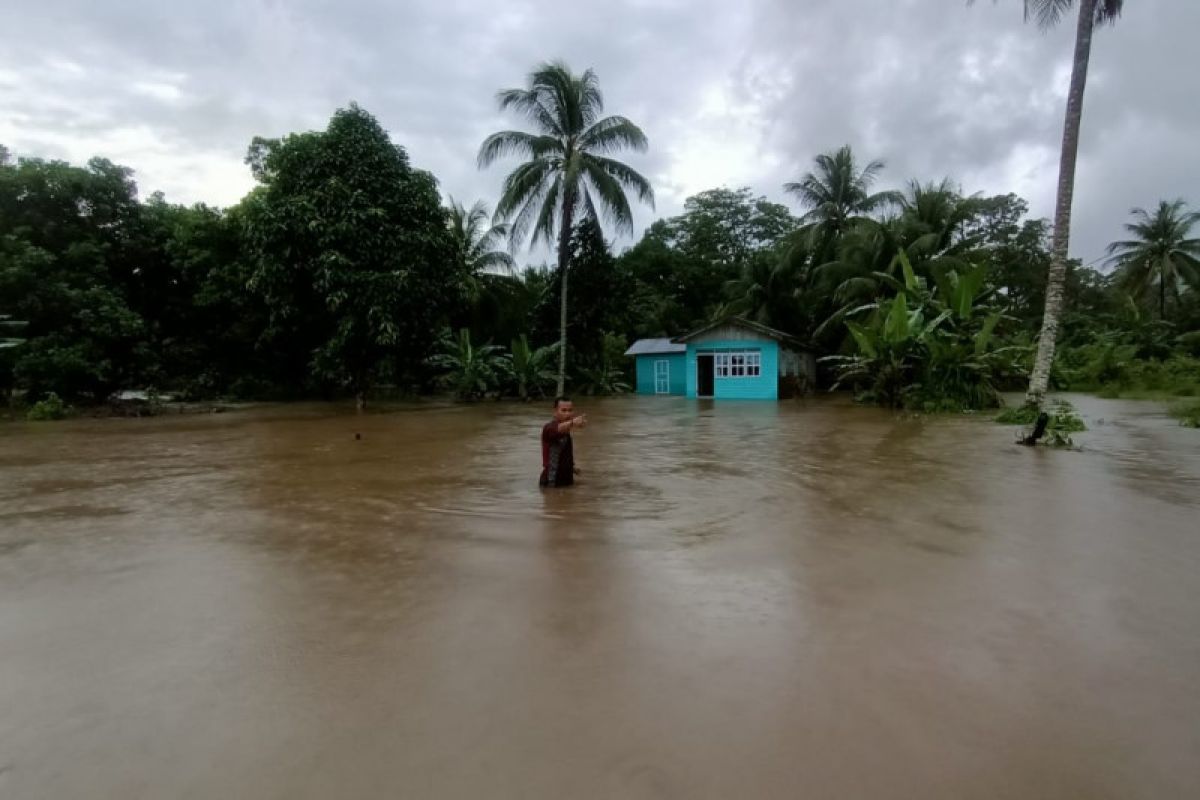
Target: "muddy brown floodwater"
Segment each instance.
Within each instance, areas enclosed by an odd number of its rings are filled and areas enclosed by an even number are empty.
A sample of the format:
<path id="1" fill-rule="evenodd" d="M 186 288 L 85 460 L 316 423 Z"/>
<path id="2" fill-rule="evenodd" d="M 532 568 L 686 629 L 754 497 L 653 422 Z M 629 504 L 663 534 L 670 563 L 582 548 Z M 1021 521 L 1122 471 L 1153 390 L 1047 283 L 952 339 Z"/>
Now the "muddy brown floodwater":
<path id="1" fill-rule="evenodd" d="M 1177 427 L 1156 405 L 1075 398 L 1092 427 L 1076 453 L 1014 447 L 1013 431 L 976 418 L 905 419 L 832 401 L 716 405 L 648 398 L 578 403 L 593 423 L 575 438 L 583 479 L 574 489 L 542 494 L 536 487 L 543 408 L 502 404 L 355 415 L 323 406 L 273 407 L 221 415 L 0 425 L 0 798 L 65 798 L 1195 798 L 1200 767 L 1200 433 Z"/>

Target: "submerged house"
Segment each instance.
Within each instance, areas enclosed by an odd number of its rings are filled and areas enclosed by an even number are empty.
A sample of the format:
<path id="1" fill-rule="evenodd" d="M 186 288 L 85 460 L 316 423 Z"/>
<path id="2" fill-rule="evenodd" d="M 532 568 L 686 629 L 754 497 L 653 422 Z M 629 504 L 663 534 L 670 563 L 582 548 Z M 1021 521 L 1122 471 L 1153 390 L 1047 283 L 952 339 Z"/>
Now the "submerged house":
<path id="1" fill-rule="evenodd" d="M 686 359 L 687 345 L 678 344 L 667 338 L 639 339 L 624 354 L 635 357 L 636 377 L 636 393 L 643 394 L 675 395 L 682 396 L 686 394 Z"/>
<path id="2" fill-rule="evenodd" d="M 675 339 L 645 339 L 637 341 L 625 353 L 636 358 L 636 385 L 638 394 L 679 395 L 694 398 L 772 400 L 808 391 L 815 387 L 816 373 L 815 356 L 802 342 L 783 332 L 739 317 L 733 317 L 710 324 Z"/>

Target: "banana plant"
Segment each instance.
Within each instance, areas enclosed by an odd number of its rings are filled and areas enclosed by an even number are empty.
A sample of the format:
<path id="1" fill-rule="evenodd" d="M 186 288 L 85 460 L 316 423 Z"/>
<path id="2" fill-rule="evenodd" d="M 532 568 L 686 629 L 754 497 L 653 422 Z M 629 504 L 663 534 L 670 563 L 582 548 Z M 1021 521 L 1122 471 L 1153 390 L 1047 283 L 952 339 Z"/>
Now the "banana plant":
<path id="1" fill-rule="evenodd" d="M 516 387 L 518 397 L 523 400 L 542 395 L 546 386 L 552 383 L 556 377 L 553 366 L 552 360 L 559 346 L 557 342 L 551 345 L 535 349 L 531 348 L 526 335 L 523 334 L 513 340 L 508 361 L 508 368 Z"/>
<path id="2" fill-rule="evenodd" d="M 906 253 L 901 249 L 886 273 L 877 273 L 878 280 L 896 294 L 850 310 L 846 317 L 863 316 L 863 320 L 845 319 L 855 352 L 826 358 L 838 373 L 834 389 L 847 384 L 867 387 L 860 397 L 889 407 L 918 406 L 929 409 L 990 407 L 998 402 L 997 380 L 1019 372 L 1016 348 L 992 347 L 996 329 L 1005 316 L 992 302 L 992 292 L 986 289 L 986 265 L 966 265 L 960 270 L 944 267 L 933 271 L 934 287 L 915 273 Z"/>
<path id="3" fill-rule="evenodd" d="M 463 327 L 455 338 L 447 330 L 438 346 L 440 351 L 427 360 L 431 366 L 447 370 L 442 377 L 442 383 L 452 389 L 459 399 L 468 400 L 481 398 L 499 389 L 508 373 L 508 363 L 502 354 L 503 348 L 491 344 L 476 346 L 472 343 L 469 330 Z"/>

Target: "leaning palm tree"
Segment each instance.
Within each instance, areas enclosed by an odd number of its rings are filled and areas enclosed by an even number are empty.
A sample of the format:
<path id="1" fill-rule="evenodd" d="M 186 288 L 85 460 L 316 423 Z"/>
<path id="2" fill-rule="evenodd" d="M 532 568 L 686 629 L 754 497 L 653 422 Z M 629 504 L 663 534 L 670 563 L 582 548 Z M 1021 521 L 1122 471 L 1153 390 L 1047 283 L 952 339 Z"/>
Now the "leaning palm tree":
<path id="1" fill-rule="evenodd" d="M 1182 198 L 1171 202 L 1161 201 L 1153 214 L 1141 208 L 1131 209 L 1134 221 L 1123 226 L 1135 238 L 1114 242 L 1108 246 L 1109 263 L 1117 267 L 1118 282 L 1135 298 L 1143 299 L 1151 286 L 1157 284 L 1160 319 L 1164 319 L 1168 288 L 1177 297 L 1182 283 L 1200 291 L 1200 238 L 1190 237 L 1191 229 L 1200 222 L 1200 212 L 1188 211 Z"/>
<path id="2" fill-rule="evenodd" d="M 800 181 L 785 183 L 784 190 L 795 196 L 806 210 L 800 221 L 810 230 L 811 243 L 819 249 L 822 255 L 830 256 L 836 248 L 837 241 L 857 221 L 899 202 L 900 196 L 894 191 L 871 192 L 871 188 L 885 164 L 874 159 L 860 169 L 848 144 L 835 151 L 819 155 L 815 158 L 816 170 L 803 176 Z"/>
<path id="3" fill-rule="evenodd" d="M 1066 279 L 1072 201 L 1083 101 L 1094 29 L 1099 25 L 1115 23 L 1122 10 L 1124 0 L 1024 0 L 1025 20 L 1034 17 L 1042 30 L 1054 27 L 1077 4 L 1078 12 L 1072 71 L 1068 92 L 1062 140 L 1050 265 L 1045 297 L 1045 308 L 1035 361 L 1026 396 L 1026 405 L 1040 407 L 1047 391 L 1062 309 Z"/>
<path id="4" fill-rule="evenodd" d="M 575 76 L 563 62 L 543 63 L 528 76 L 528 87 L 499 91 L 497 99 L 501 110 L 512 110 L 524 116 L 538 132 L 502 131 L 485 138 L 477 159 L 482 169 L 503 156 L 514 155 L 527 159 L 506 177 L 496 212 L 497 219 L 511 222 L 511 242 L 520 243 L 531 235 L 531 246 L 543 241 L 549 247 L 557 237 L 558 265 L 561 283 L 559 359 L 557 385 L 559 395 L 564 390 L 567 346 L 567 285 L 571 235 L 574 224 L 582 218 L 598 220 L 602 213 L 621 232 L 633 233 L 632 213 L 626 193 L 627 189 L 653 207 L 653 191 L 648 181 L 631 167 L 607 155 L 625 148 L 644 152 L 648 141 L 640 128 L 623 116 L 600 117 L 604 105 L 597 78 L 591 68 Z"/>

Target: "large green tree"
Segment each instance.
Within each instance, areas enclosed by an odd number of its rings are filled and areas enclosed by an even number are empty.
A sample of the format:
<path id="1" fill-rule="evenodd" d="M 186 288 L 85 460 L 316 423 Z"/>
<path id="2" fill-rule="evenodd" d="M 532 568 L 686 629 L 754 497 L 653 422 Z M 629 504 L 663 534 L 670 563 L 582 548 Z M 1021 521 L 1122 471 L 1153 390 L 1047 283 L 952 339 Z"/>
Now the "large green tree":
<path id="1" fill-rule="evenodd" d="M 618 270 L 628 273 L 637 285 L 632 299 L 636 336 L 677 335 L 709 319 L 714 314 L 739 311 L 778 322 L 775 304 L 769 309 L 761 302 L 768 281 L 772 295 L 787 304 L 791 290 L 789 266 L 776 270 L 781 255 L 799 223 L 785 206 L 754 195 L 749 188 L 730 189 L 724 187 L 701 192 L 685 199 L 683 214 L 654 222 L 636 245 L 619 258 Z"/>
<path id="2" fill-rule="evenodd" d="M 600 117 L 604 104 L 597 77 L 591 68 L 576 76 L 563 62 L 544 63 L 529 74 L 527 86 L 500 91 L 497 96 L 501 110 L 518 112 L 536 129 L 535 133 L 513 130 L 497 132 L 484 140 L 477 159 L 481 168 L 504 156 L 513 155 L 527 159 L 506 177 L 496 212 L 497 218 L 511 222 L 513 240 L 522 243 L 530 235 L 533 244 L 557 242 L 560 285 L 559 394 L 564 391 L 567 353 L 568 266 L 571 252 L 570 239 L 576 222 L 583 218 L 598 220 L 604 214 L 620 232 L 632 233 L 632 214 L 626 191 L 634 192 L 641 201 L 653 205 L 653 192 L 648 180 L 627 165 L 608 156 L 625 148 L 644 152 L 648 141 L 640 128 L 623 116 Z"/>
<path id="3" fill-rule="evenodd" d="M 1168 293 L 1177 300 L 1182 286 L 1200 290 L 1200 238 L 1191 236 L 1192 230 L 1200 221 L 1200 212 L 1189 211 L 1182 198 L 1172 201 L 1160 201 L 1153 213 L 1137 207 L 1131 210 L 1134 221 L 1125 225 L 1126 230 L 1133 238 L 1114 242 L 1106 249 L 1110 255 L 1109 263 L 1117 268 L 1119 284 L 1138 300 L 1143 299 L 1151 288 L 1156 285 L 1160 320 L 1165 318 Z"/>
<path id="4" fill-rule="evenodd" d="M 375 118 L 354 104 L 335 113 L 325 131 L 289 135 L 281 140 L 255 140 L 247 158 L 262 184 L 247 201 L 247 242 L 256 265 L 251 284 L 265 296 L 276 333 L 297 338 L 311 348 L 310 366 L 318 378 L 351 389 L 361 409 L 371 385 L 385 366 L 392 364 L 400 380 L 420 370 L 448 311 L 464 299 L 465 277 L 454 253 L 445 210 L 440 205 L 435 181 L 431 174 L 413 168 L 403 147 L 393 144 Z"/>
<path id="5" fill-rule="evenodd" d="M 666 233 L 670 242 L 687 256 L 702 261 L 709 270 L 736 276 L 755 254 L 773 249 L 798 227 L 798 220 L 781 204 L 771 202 L 761 196 L 755 197 L 747 186 L 734 190 L 722 187 L 695 194 L 685 199 L 683 214 L 668 219 Z"/>
<path id="6" fill-rule="evenodd" d="M 22 158 L 13 163 L 6 156 L 0 163 L 0 308 L 22 322 L 25 342 L 12 361 L 13 378 L 31 398 L 52 391 L 64 397 L 103 400 L 113 391 L 142 381 L 151 360 L 143 319 L 130 307 L 129 296 L 142 265 L 137 258 L 141 211 L 131 171 L 103 159 L 93 159 L 83 168 L 61 162 Z"/>
<path id="7" fill-rule="evenodd" d="M 187 396 L 209 396 L 222 393 L 255 394 L 253 387 L 269 386 L 275 378 L 271 360 L 262 358 L 256 344 L 266 325 L 266 310 L 261 298 L 246 290 L 251 271 L 242 255 L 242 222 L 239 208 L 223 211 L 201 204 L 188 207 L 169 203 L 157 192 L 143 205 L 138 259 L 139 267 L 127 293 L 132 307 L 146 322 L 148 344 L 155 355 L 155 386 L 183 391 Z"/>
<path id="8" fill-rule="evenodd" d="M 1044 313 L 1037 351 L 1026 395 L 1026 405 L 1041 407 L 1048 387 L 1062 313 L 1067 279 L 1071 212 L 1084 97 L 1094 29 L 1100 25 L 1114 23 L 1121 13 L 1124 0 L 1024 0 L 1025 20 L 1033 17 L 1044 31 L 1055 26 L 1074 8 L 1078 6 L 1074 51 L 1063 129 L 1050 264 L 1046 287 Z"/>

